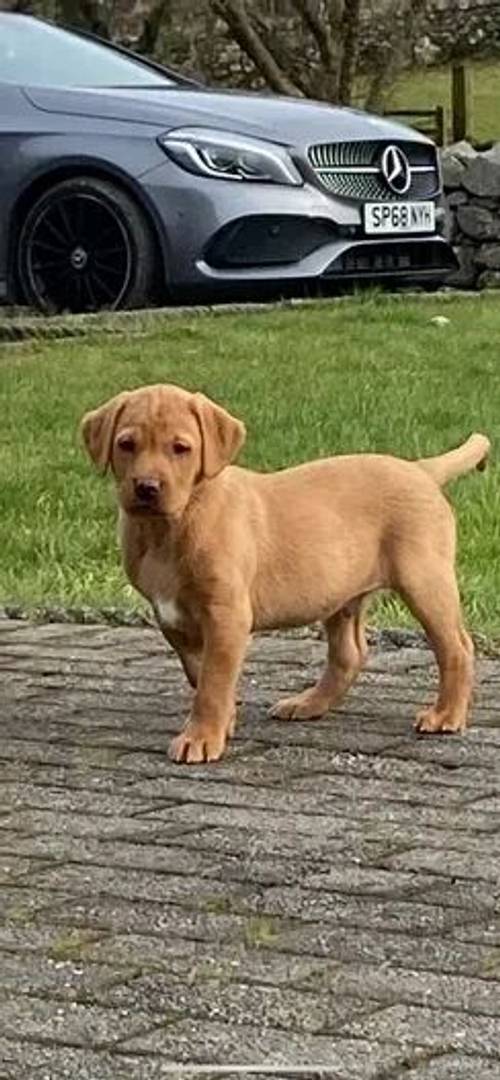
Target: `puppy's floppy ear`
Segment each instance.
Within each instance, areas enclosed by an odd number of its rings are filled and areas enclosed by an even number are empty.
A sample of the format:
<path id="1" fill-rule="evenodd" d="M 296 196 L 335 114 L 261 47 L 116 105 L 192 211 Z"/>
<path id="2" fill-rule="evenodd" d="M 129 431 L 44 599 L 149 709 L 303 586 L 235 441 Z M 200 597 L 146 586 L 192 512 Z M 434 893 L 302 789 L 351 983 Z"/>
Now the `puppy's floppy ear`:
<path id="1" fill-rule="evenodd" d="M 110 400 L 97 409 L 86 414 L 83 418 L 80 425 L 80 432 L 87 451 L 98 470 L 105 473 L 111 461 L 114 435 L 119 417 L 130 395 L 125 391 Z"/>
<path id="2" fill-rule="evenodd" d="M 193 394 L 192 405 L 200 427 L 202 439 L 202 476 L 208 479 L 215 476 L 234 459 L 245 441 L 246 431 L 244 424 L 201 393 Z"/>

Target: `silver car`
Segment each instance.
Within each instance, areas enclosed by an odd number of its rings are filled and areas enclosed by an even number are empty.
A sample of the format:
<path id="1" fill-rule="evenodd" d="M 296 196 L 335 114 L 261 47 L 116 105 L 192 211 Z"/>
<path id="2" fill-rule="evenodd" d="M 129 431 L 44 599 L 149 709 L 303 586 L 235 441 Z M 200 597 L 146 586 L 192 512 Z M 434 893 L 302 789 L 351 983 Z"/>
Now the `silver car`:
<path id="1" fill-rule="evenodd" d="M 444 216 L 439 206 L 440 176 L 435 144 L 421 134 L 375 116 L 322 103 L 257 94 L 208 89 L 125 50 L 27 15 L 0 13 L 0 296 L 51 312 L 140 306 L 179 297 L 186 299 L 260 295 L 265 287 L 277 291 L 347 282 L 440 283 L 455 266 L 454 254 L 443 236 Z"/>

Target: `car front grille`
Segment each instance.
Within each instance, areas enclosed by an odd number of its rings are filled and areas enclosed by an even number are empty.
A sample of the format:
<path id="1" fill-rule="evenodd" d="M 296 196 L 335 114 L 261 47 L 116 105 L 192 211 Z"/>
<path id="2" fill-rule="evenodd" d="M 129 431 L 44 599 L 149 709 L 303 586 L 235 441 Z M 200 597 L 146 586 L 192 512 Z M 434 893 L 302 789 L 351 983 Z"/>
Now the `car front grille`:
<path id="1" fill-rule="evenodd" d="M 435 148 L 430 144 L 407 141 L 394 142 L 376 141 L 324 143 L 311 146 L 308 150 L 308 159 L 322 187 L 331 194 L 359 201 L 383 201 L 433 198 L 439 193 L 440 187 Z M 381 163 L 384 150 L 390 146 L 402 151 L 408 162 L 410 174 L 409 188 L 402 194 L 392 191 L 382 172 Z"/>

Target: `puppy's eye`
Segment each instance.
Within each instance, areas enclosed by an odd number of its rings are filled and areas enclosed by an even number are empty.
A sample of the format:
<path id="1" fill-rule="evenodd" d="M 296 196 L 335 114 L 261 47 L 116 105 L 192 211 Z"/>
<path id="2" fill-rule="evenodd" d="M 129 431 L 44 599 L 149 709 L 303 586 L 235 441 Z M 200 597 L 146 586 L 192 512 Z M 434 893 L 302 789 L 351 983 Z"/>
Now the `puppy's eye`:
<path id="1" fill-rule="evenodd" d="M 172 445 L 173 453 L 177 456 L 186 455 L 191 452 L 191 446 L 180 440 L 175 440 Z"/>
<path id="2" fill-rule="evenodd" d="M 121 450 L 125 452 L 133 452 L 135 448 L 135 442 L 132 436 L 128 436 L 124 435 L 118 439 L 118 445 Z"/>

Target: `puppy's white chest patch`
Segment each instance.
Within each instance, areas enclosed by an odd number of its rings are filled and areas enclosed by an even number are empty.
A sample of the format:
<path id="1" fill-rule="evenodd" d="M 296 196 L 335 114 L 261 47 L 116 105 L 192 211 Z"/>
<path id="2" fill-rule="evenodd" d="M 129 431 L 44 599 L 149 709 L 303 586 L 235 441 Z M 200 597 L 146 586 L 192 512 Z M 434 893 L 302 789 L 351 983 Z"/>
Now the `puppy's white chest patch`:
<path id="1" fill-rule="evenodd" d="M 180 609 L 175 600 L 158 597 L 153 601 L 153 605 L 157 619 L 160 625 L 168 629 L 174 629 L 179 626 L 181 619 L 181 614 Z"/>

